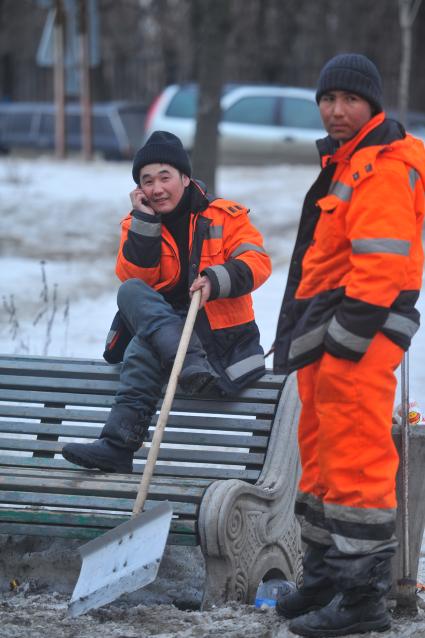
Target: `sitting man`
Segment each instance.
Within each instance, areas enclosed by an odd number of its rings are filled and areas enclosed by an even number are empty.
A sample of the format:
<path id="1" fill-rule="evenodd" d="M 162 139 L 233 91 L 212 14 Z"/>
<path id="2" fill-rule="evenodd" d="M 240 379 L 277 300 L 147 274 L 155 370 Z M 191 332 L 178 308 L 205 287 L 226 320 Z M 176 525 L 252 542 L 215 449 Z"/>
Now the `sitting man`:
<path id="1" fill-rule="evenodd" d="M 247 208 L 235 202 L 207 196 L 202 186 L 191 178 L 190 160 L 179 139 L 171 133 L 156 130 L 135 156 L 132 174 L 137 186 L 130 194 L 133 210 L 122 222 L 122 234 L 115 272 L 123 283 L 119 288 L 117 300 L 119 310 L 108 336 L 105 358 L 110 362 L 123 361 L 115 402 L 99 439 L 89 444 L 69 443 L 63 447 L 63 457 L 76 464 L 109 472 L 132 472 L 134 454 L 147 437 L 149 425 L 176 354 L 191 296 L 195 290 L 201 289 L 200 308 L 178 383 L 185 393 L 192 394 L 214 390 L 233 394 L 264 373 L 264 356 L 254 315 L 250 293 L 267 279 L 271 271 L 270 259 L 264 249 L 261 235 L 249 220 Z"/>

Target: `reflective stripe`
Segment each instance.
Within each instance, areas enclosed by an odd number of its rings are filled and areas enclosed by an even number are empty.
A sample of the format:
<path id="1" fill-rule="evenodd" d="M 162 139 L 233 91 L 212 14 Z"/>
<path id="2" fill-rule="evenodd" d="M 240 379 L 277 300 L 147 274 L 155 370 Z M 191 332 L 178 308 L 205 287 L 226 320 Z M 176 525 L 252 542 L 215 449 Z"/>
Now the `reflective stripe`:
<path id="1" fill-rule="evenodd" d="M 347 202 L 351 199 L 353 188 L 339 181 L 332 181 L 329 191 L 329 194 L 333 194 L 342 200 Z"/>
<path id="2" fill-rule="evenodd" d="M 133 232 L 140 235 L 152 237 L 156 237 L 161 235 L 161 223 L 157 222 L 153 223 L 145 221 L 132 217 L 130 229 Z"/>
<path id="3" fill-rule="evenodd" d="M 223 234 L 223 226 L 209 226 L 207 232 L 207 239 L 213 239 L 222 238 Z"/>
<path id="4" fill-rule="evenodd" d="M 241 254 L 248 251 L 253 251 L 261 253 L 266 254 L 266 253 L 265 249 L 261 246 L 255 244 L 247 243 L 242 243 L 236 248 L 230 256 L 232 258 L 236 257 Z"/>
<path id="5" fill-rule="evenodd" d="M 214 271 L 215 274 L 218 280 L 219 288 L 219 298 L 228 297 L 231 291 L 231 281 L 230 276 L 226 268 L 220 265 L 210 267 L 210 270 Z"/>
<path id="6" fill-rule="evenodd" d="M 382 540 L 362 539 L 351 538 L 335 534 L 331 534 L 332 540 L 339 551 L 346 554 L 359 554 L 374 553 L 397 547 L 398 543 L 394 535 L 389 539 Z"/>
<path id="7" fill-rule="evenodd" d="M 384 238 L 376 239 L 362 239 L 352 240 L 352 248 L 354 254 L 383 253 L 400 254 L 398 255 L 408 256 L 410 251 L 411 242 L 407 240 L 403 240 Z"/>
<path id="8" fill-rule="evenodd" d="M 265 363 L 264 356 L 260 354 L 256 354 L 248 357 L 244 359 L 233 364 L 225 369 L 225 371 L 230 380 L 234 381 L 235 380 L 256 369 L 264 367 Z"/>
<path id="9" fill-rule="evenodd" d="M 383 328 L 386 328 L 407 336 L 407 337 L 412 338 L 415 334 L 419 328 L 419 325 L 412 320 L 408 318 L 393 312 L 390 312 L 384 324 L 383 323 Z"/>
<path id="10" fill-rule="evenodd" d="M 306 519 L 304 516 L 297 514 L 296 516 L 301 526 L 301 535 L 303 539 L 308 540 L 319 543 L 321 545 L 325 545 L 327 546 L 332 544 L 332 537 L 328 530 L 314 525 L 308 521 Z"/>
<path id="11" fill-rule="evenodd" d="M 323 343 L 324 337 L 328 329 L 329 321 L 325 323 L 293 340 L 290 347 L 289 354 L 289 359 L 293 359 L 317 347 Z"/>
<path id="12" fill-rule="evenodd" d="M 333 317 L 333 318 L 329 326 L 328 333 L 337 343 L 355 352 L 365 353 L 372 340 L 357 335 L 347 330 Z"/>
<path id="13" fill-rule="evenodd" d="M 113 340 L 117 333 L 118 332 L 114 330 L 110 330 L 107 335 L 106 341 L 106 345 L 109 345 Z"/>
<path id="14" fill-rule="evenodd" d="M 417 169 L 411 168 L 409 170 L 409 180 L 412 190 L 414 190 L 416 183 L 420 176 L 419 175 L 418 171 L 415 170 Z"/>
<path id="15" fill-rule="evenodd" d="M 296 498 L 296 503 L 300 503 L 305 504 L 311 509 L 320 513 L 323 513 L 323 502 L 317 497 L 315 495 L 299 491 L 298 490 Z"/>
<path id="16" fill-rule="evenodd" d="M 336 520 L 354 523 L 377 525 L 386 524 L 395 521 L 396 517 L 396 508 L 363 508 L 351 507 L 333 504 L 324 503 L 324 509 L 326 518 L 331 518 Z"/>

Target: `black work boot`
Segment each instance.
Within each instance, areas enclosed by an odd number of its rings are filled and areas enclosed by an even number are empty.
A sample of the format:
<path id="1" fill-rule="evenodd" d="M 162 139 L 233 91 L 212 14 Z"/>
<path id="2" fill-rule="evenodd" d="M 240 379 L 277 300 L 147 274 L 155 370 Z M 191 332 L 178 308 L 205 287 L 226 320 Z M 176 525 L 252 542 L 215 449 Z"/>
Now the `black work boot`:
<path id="1" fill-rule="evenodd" d="M 64 446 L 62 452 L 63 457 L 70 462 L 83 467 L 91 469 L 98 469 L 105 472 L 132 473 L 133 467 L 133 451 L 127 448 L 122 448 L 115 445 L 105 438 L 101 438 L 89 444 L 80 443 L 70 443 Z"/>
<path id="2" fill-rule="evenodd" d="M 208 361 L 206 355 L 187 353 L 182 370 L 179 376 L 179 384 L 184 393 L 190 395 L 209 392 L 215 388 L 218 376 Z"/>
<path id="3" fill-rule="evenodd" d="M 327 569 L 323 559 L 328 548 L 307 547 L 303 557 L 303 585 L 294 592 L 282 596 L 277 600 L 276 609 L 277 613 L 284 618 L 291 619 L 302 615 L 325 606 L 331 601 L 337 592 L 336 591 L 333 584 L 327 575 Z"/>
<path id="4" fill-rule="evenodd" d="M 288 627 L 293 634 L 315 638 L 323 638 L 348 635 L 354 633 L 364 633 L 372 631 L 384 631 L 390 628 L 391 622 L 385 598 L 367 595 L 351 597 L 350 592 L 338 593 L 329 604 L 321 609 L 309 613 L 292 620 Z"/>
<path id="5" fill-rule="evenodd" d="M 89 444 L 81 443 L 70 443 L 64 446 L 62 450 L 63 457 L 73 463 L 89 469 L 95 468 L 107 472 L 131 473 L 133 469 L 133 459 L 134 453 L 143 443 L 147 439 L 149 423 L 147 419 L 140 416 L 139 412 L 127 406 L 116 404 L 112 408 L 99 439 Z"/>
<path id="6" fill-rule="evenodd" d="M 190 395 L 209 392 L 215 387 L 218 376 L 209 362 L 207 356 L 199 339 L 196 333 L 192 333 L 183 365 L 179 378 L 179 384 L 184 393 Z M 159 328 L 151 337 L 151 342 L 153 346 L 158 353 L 165 368 L 170 370 L 174 362 L 183 329 L 183 323 L 176 322 Z"/>

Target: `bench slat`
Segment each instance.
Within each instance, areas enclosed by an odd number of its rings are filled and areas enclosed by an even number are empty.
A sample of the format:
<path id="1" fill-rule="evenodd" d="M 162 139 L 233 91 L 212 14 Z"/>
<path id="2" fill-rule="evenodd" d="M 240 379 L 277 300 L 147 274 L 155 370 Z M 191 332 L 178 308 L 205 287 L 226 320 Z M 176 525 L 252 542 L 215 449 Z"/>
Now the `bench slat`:
<path id="1" fill-rule="evenodd" d="M 99 495 L 104 497 L 115 498 L 118 493 L 121 498 L 135 499 L 137 494 L 138 482 L 131 483 L 122 481 L 103 481 L 99 474 L 90 478 L 80 479 L 68 477 L 51 477 L 46 474 L 35 481 L 33 477 L 3 475 L 1 487 L 12 491 L 39 492 L 53 494 L 91 495 L 95 496 Z M 160 483 L 152 482 L 149 489 L 149 498 L 156 500 L 160 499 L 164 500 L 168 499 L 176 502 L 199 503 L 206 488 L 197 486 L 182 485 L 175 481 Z"/>
<path id="2" fill-rule="evenodd" d="M 100 359 L 96 360 L 58 357 L 49 357 L 47 361 L 45 357 L 30 355 L 0 355 L 0 370 L 7 370 L 11 371 L 16 370 L 20 373 L 25 370 L 34 371 L 48 371 L 65 374 L 69 373 L 79 376 L 88 374 L 106 377 L 117 378 L 120 372 L 121 364 L 111 365 Z M 269 387 L 278 388 L 282 386 L 285 379 L 285 375 L 274 375 L 267 371 L 262 377 L 252 383 L 252 387 L 257 387 L 262 388 Z"/>
<path id="3" fill-rule="evenodd" d="M 205 447 L 213 446 L 218 447 L 226 447 L 247 448 L 266 449 L 268 442 L 268 438 L 263 436 L 220 434 L 214 434 L 206 432 L 184 432 L 180 430 L 172 430 L 166 429 L 163 438 L 164 443 L 172 444 L 193 445 Z M 0 431 L 11 433 L 36 435 L 39 434 L 55 437 L 59 436 L 75 438 L 87 438 L 92 439 L 98 437 L 101 431 L 101 427 L 96 428 L 92 427 L 47 424 L 39 423 L 10 423 L 0 422 Z M 0 450 L 3 446 L 2 443 L 5 439 L 0 436 Z"/>
<path id="4" fill-rule="evenodd" d="M 64 408 L 39 407 L 20 405 L 8 405 L 0 404 L 0 417 L 7 417 L 41 419 L 52 418 L 63 421 L 94 423 L 104 423 L 108 417 L 109 411 L 97 410 L 87 410 Z M 269 432 L 271 425 L 271 420 L 261 419 L 250 419 L 234 418 L 226 416 L 213 417 L 193 415 L 170 414 L 167 427 L 176 427 L 193 428 L 205 430 L 223 430 Z M 12 430 L 6 430 L 5 427 L 12 427 L 11 422 L 0 421 L 0 431 L 19 431 L 14 424 Z M 158 415 L 155 415 L 152 420 L 152 424 L 156 423 Z M 47 432 L 49 426 L 45 426 Z"/>
<path id="5" fill-rule="evenodd" d="M 111 395 L 66 393 L 62 392 L 35 391 L 28 389 L 23 390 L 9 389 L 1 389 L 2 400 L 30 403 L 56 403 L 60 407 L 67 405 L 99 407 L 111 407 L 115 398 Z M 275 403 L 243 403 L 235 401 L 225 401 L 205 399 L 200 400 L 184 398 L 173 401 L 173 412 L 194 412 L 214 414 L 231 414 L 235 416 L 253 416 L 272 417 L 276 407 Z"/>
<path id="6" fill-rule="evenodd" d="M 219 467 L 209 467 L 185 465 L 177 465 L 156 463 L 154 477 L 165 476 L 163 477 L 171 476 L 179 478 L 186 477 L 220 479 L 238 479 L 250 482 L 254 482 L 258 480 L 260 473 L 260 469 L 250 469 Z M 81 469 L 62 458 L 48 459 L 42 457 L 26 456 L 18 456 L 0 453 L 0 465 L 11 467 L 42 468 L 54 468 L 59 469 L 63 468 L 75 472 Z M 133 474 L 136 475 L 143 473 L 144 463 L 136 462 L 134 465 Z"/>
<path id="7" fill-rule="evenodd" d="M 0 495 L 2 504 L 11 504 L 15 506 L 48 507 L 77 509 L 98 510 L 106 511 L 110 510 L 115 511 L 122 511 L 131 513 L 135 498 L 126 498 L 119 496 L 113 498 L 104 496 L 79 494 L 61 494 L 30 491 L 25 491 L 15 488 L 16 486 L 8 485 L 14 488 L 9 490 L 1 490 Z M 173 514 L 195 517 L 198 509 L 198 505 L 194 503 L 171 501 L 173 510 Z M 149 498 L 145 505 L 146 510 L 152 509 L 158 503 Z M 167 500 L 161 497 L 160 501 Z"/>
<path id="8" fill-rule="evenodd" d="M 84 394 L 90 393 L 105 394 L 109 395 L 114 394 L 117 388 L 117 381 L 115 380 L 74 377 L 34 376 L 26 375 L 0 374 L 0 387 L 14 389 L 24 389 L 28 388 L 33 389 L 52 390 L 56 389 L 62 392 L 80 392 Z M 237 396 L 238 402 L 246 401 L 267 402 L 275 402 L 278 391 L 277 389 L 264 389 L 250 388 L 240 392 Z M 222 404 L 235 399 L 230 397 L 219 397 Z M 190 400 L 185 396 L 186 401 Z"/>
<path id="9" fill-rule="evenodd" d="M 229 464 L 234 465 L 261 465 L 264 461 L 264 454 L 260 453 L 240 452 L 232 452 L 217 450 L 202 450 L 191 448 L 181 449 L 162 446 L 158 456 L 159 460 L 167 461 L 177 461 L 193 463 L 203 463 L 223 465 Z M 56 442 L 36 440 L 3 438 L 2 436 L 1 441 L 1 449 L 6 450 L 29 452 L 47 452 L 60 454 L 63 446 L 63 442 Z M 144 459 L 148 456 L 148 447 L 143 447 L 135 454 L 135 458 Z"/>
<path id="10" fill-rule="evenodd" d="M 14 523 L 2 523 L 0 527 L 0 533 L 8 535 L 30 535 L 46 537 L 56 537 L 89 541 L 106 532 L 101 528 L 92 528 L 64 527 L 52 525 L 29 525 Z M 193 546 L 198 545 L 197 536 L 190 534 L 176 534 L 170 533 L 167 539 L 167 544 L 171 545 L 188 546 Z"/>
<path id="11" fill-rule="evenodd" d="M 37 481 L 41 478 L 49 478 L 51 479 L 62 478 L 74 480 L 92 480 L 101 477 L 102 483 L 128 483 L 137 487 L 140 481 L 140 477 L 130 474 L 102 473 L 98 471 L 77 469 L 77 471 L 61 468 L 50 468 L 46 469 L 40 468 L 14 467 L 0 467 L 0 477 L 5 476 L 7 481 L 8 476 L 32 478 Z M 180 486 L 197 487 L 203 491 L 211 484 L 211 479 L 201 478 L 181 478 L 177 479 Z M 167 485 L 174 484 L 176 478 L 160 477 L 154 477 L 154 483 L 158 485 Z"/>
<path id="12" fill-rule="evenodd" d="M 4 522 L 11 523 L 20 523 L 25 524 L 32 523 L 66 526 L 93 527 L 109 529 L 128 521 L 131 517 L 128 515 L 117 514 L 117 515 L 88 512 L 74 512 L 67 510 L 36 510 L 24 507 L 19 509 L 9 508 L 8 509 L 0 508 L 0 530 Z M 175 533 L 193 534 L 197 534 L 197 524 L 195 520 L 172 519 L 171 524 L 171 531 Z"/>

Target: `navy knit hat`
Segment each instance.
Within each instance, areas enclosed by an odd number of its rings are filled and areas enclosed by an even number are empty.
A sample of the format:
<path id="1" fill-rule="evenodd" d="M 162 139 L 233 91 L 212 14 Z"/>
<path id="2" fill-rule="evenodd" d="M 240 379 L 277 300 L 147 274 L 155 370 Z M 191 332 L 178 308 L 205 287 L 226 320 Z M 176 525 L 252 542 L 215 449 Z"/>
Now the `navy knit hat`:
<path id="1" fill-rule="evenodd" d="M 335 90 L 349 91 L 365 99 L 379 112 L 383 111 L 382 103 L 383 99 L 382 92 L 382 82 L 380 74 L 374 63 L 365 56 L 360 54 L 340 54 L 328 61 L 322 69 L 319 76 L 316 98 L 317 103 L 319 103 L 321 96 L 328 91 Z"/>
<path id="2" fill-rule="evenodd" d="M 189 157 L 182 144 L 180 139 L 172 133 L 164 131 L 154 131 L 142 148 L 138 150 L 134 158 L 132 172 L 133 178 L 136 184 L 139 184 L 140 176 L 140 169 L 147 164 L 158 163 L 163 163 L 171 165 L 189 177 L 191 176 L 191 166 Z"/>

